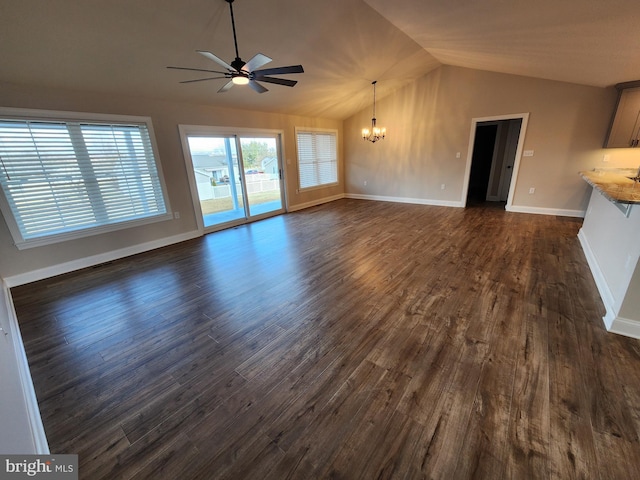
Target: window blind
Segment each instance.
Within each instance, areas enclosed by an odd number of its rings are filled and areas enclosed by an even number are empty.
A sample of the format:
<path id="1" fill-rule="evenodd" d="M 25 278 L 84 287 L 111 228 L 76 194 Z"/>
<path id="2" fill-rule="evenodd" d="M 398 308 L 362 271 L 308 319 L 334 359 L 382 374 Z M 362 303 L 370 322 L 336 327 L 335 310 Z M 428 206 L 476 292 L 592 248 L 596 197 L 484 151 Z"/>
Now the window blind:
<path id="1" fill-rule="evenodd" d="M 297 130 L 297 137 L 298 166 L 299 176 L 299 186 L 301 189 L 336 183 L 338 182 L 337 167 L 337 157 L 336 136 L 336 132 Z"/>
<path id="2" fill-rule="evenodd" d="M 23 241 L 167 214 L 162 187 L 148 129 L 146 124 L 124 124 L 58 121 L 0 119 L 0 186 Z"/>

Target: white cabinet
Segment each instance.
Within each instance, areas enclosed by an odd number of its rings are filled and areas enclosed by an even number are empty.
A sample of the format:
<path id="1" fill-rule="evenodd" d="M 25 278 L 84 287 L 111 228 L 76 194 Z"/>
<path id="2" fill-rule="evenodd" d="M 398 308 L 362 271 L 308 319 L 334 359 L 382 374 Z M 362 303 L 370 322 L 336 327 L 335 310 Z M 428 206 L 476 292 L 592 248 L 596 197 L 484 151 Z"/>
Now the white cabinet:
<path id="1" fill-rule="evenodd" d="M 622 88 L 618 84 L 619 93 L 618 102 L 607 138 L 604 146 L 608 148 L 632 148 L 640 146 L 640 85 L 630 88 Z M 639 82 L 633 82 L 636 86 Z"/>

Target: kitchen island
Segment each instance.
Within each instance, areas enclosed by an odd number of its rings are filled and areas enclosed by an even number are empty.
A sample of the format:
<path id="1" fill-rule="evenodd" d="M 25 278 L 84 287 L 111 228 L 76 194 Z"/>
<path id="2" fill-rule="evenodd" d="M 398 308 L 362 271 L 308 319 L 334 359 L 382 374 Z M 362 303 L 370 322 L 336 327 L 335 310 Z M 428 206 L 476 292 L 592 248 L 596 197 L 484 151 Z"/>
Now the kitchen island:
<path id="1" fill-rule="evenodd" d="M 579 172 L 583 179 L 593 187 L 583 225 L 578 235 L 580 241 L 607 313 L 603 319 L 607 330 L 640 339 L 640 183 L 629 178 L 636 176 L 636 170 L 624 169 L 595 169 L 597 170 Z"/>

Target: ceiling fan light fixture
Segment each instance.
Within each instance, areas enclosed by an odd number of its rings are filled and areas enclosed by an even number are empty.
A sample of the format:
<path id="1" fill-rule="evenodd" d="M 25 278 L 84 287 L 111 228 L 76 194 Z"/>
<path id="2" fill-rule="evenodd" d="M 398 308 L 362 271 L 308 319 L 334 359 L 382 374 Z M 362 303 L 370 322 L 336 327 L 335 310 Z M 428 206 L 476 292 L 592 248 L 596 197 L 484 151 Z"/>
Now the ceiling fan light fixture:
<path id="1" fill-rule="evenodd" d="M 386 127 L 378 127 L 377 124 L 375 109 L 376 95 L 376 85 L 377 81 L 373 81 L 372 83 L 374 91 L 373 104 L 373 114 L 371 122 L 371 128 L 362 128 L 362 136 L 363 140 L 367 140 L 374 143 L 385 138 L 386 134 Z"/>
<path id="2" fill-rule="evenodd" d="M 246 77 L 241 75 L 236 75 L 238 76 L 233 76 L 232 81 L 235 85 L 247 85 L 249 82 L 249 78 Z"/>

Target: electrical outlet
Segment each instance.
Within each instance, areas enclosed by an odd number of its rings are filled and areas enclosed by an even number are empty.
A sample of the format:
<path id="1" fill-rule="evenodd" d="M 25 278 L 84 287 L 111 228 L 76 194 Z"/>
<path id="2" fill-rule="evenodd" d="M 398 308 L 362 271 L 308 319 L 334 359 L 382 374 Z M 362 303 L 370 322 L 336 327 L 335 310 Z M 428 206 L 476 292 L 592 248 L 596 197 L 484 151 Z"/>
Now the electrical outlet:
<path id="1" fill-rule="evenodd" d="M 364 181 L 364 185 L 366 188 L 367 184 L 367 180 Z"/>
<path id="2" fill-rule="evenodd" d="M 605 162 L 609 162 L 610 158 L 610 155 L 609 154 L 605 154 L 602 161 Z"/>
<path id="3" fill-rule="evenodd" d="M 456 158 L 460 158 L 461 156 L 461 152 L 457 152 L 456 154 Z"/>
<path id="4" fill-rule="evenodd" d="M 442 184 L 441 185 L 441 190 L 444 190 L 446 186 L 444 183 Z"/>
<path id="5" fill-rule="evenodd" d="M 180 217 L 180 212 L 176 211 L 175 213 L 174 211 L 174 217 L 175 219 L 179 219 Z"/>
<path id="6" fill-rule="evenodd" d="M 525 157 L 530 157 L 534 156 L 534 150 L 524 150 L 523 155 Z"/>
<path id="7" fill-rule="evenodd" d="M 534 194 L 535 192 L 535 188 L 533 187 L 532 186 L 529 190 L 529 194 Z"/>

